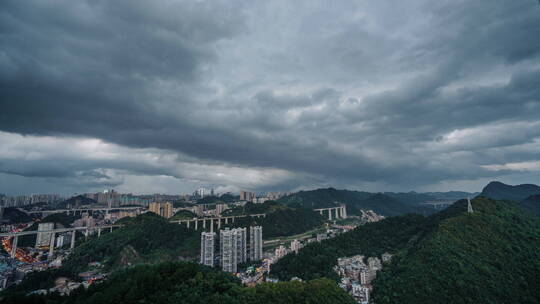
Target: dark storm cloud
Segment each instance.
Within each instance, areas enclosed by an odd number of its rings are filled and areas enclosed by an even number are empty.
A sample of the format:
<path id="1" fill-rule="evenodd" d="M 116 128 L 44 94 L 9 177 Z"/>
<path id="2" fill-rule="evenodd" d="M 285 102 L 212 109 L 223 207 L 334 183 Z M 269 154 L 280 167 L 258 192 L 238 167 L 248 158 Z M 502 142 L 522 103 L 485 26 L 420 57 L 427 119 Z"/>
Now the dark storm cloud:
<path id="1" fill-rule="evenodd" d="M 509 172 L 488 170 L 485 165 L 539 160 L 533 152 L 538 145 L 540 108 L 540 8 L 536 1 L 418 1 L 407 3 L 356 3 L 277 2 L 265 3 L 163 1 L 155 4 L 143 1 L 4 1 L 0 17 L 0 130 L 22 134 L 91 137 L 134 148 L 156 148 L 179 153 L 178 161 L 203 165 L 282 169 L 300 176 L 298 181 L 288 175 L 281 183 L 272 178 L 273 186 L 322 184 L 353 185 L 368 182 L 390 184 L 399 188 L 422 186 L 439 182 L 500 176 Z M 29 176 L 73 177 L 116 181 L 101 169 L 114 169 L 140 174 L 186 177 L 165 165 L 137 164 L 137 160 L 89 161 L 74 157 L 68 161 L 24 160 L 12 161 L 0 158 L 0 172 Z"/>

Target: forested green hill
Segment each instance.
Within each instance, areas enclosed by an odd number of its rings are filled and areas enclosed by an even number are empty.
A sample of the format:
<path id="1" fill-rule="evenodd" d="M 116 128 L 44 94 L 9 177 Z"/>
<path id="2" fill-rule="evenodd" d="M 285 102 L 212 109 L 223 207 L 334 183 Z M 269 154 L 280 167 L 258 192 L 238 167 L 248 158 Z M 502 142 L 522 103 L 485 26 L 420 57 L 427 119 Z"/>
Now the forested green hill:
<path id="1" fill-rule="evenodd" d="M 170 223 L 165 219 L 152 213 L 146 213 L 133 218 L 125 218 L 118 222 L 126 226 L 116 229 L 111 233 L 107 233 L 98 238 L 94 238 L 77 247 L 65 262 L 63 268 L 71 272 L 76 273 L 85 269 L 89 262 L 100 261 L 108 268 L 115 268 L 145 262 L 155 262 L 167 260 L 176 260 L 181 257 L 194 257 L 198 255 L 200 244 L 200 233 L 192 229 L 188 229 L 183 225 Z"/>
<path id="2" fill-rule="evenodd" d="M 440 219 L 430 232 L 426 235 L 413 247 L 399 255 L 392 265 L 384 269 L 375 281 L 374 299 L 378 303 L 540 303 L 540 297 L 540 241 L 540 223 L 536 218 L 527 215 L 515 205 L 485 198 L 478 198 L 473 201 L 474 213 L 462 212 L 456 215 Z M 467 202 L 461 201 L 456 206 L 465 211 Z"/>
<path id="3" fill-rule="evenodd" d="M 37 304 L 95 304 L 169 303 L 190 304 L 202 303 L 215 304 L 297 304 L 301 303 L 312 304 L 352 304 L 356 302 L 349 295 L 330 280 L 321 279 L 308 282 L 265 283 L 252 288 L 242 286 L 235 277 L 223 272 L 200 265 L 189 263 L 165 263 L 156 265 L 141 265 L 114 273 L 105 282 L 91 286 L 88 290 L 80 289 L 75 292 L 69 297 L 61 297 L 57 295 L 39 296 L 40 295 L 26 296 L 22 293 L 14 293 L 4 299 L 3 303 L 10 304 L 30 303 Z"/>
<path id="4" fill-rule="evenodd" d="M 421 234 L 427 219 L 420 215 L 410 214 L 397 217 L 390 217 L 378 222 L 365 224 L 350 232 L 340 235 L 335 238 L 318 243 L 312 243 L 303 248 L 298 254 L 290 254 L 279 260 L 278 264 L 272 265 L 272 275 L 282 280 L 289 280 L 295 276 L 306 280 L 324 277 L 338 279 L 332 268 L 337 264 L 338 257 L 349 256 L 360 254 L 371 256 L 378 256 L 386 252 L 394 252 L 406 247 L 409 243 L 414 241 L 413 236 Z"/>
<path id="5" fill-rule="evenodd" d="M 233 227 L 246 227 L 259 225 L 263 227 L 263 238 L 267 239 L 268 238 L 284 236 L 289 236 L 305 232 L 315 228 L 323 224 L 325 218 L 318 213 L 312 210 L 301 208 L 285 208 L 282 207 L 273 209 L 275 210 L 267 213 L 265 217 L 258 218 L 254 217 L 249 217 L 237 218 L 234 223 L 231 223 L 226 226 Z"/>
<path id="6" fill-rule="evenodd" d="M 540 195 L 533 195 L 520 202 L 521 207 L 522 207 L 533 213 L 538 216 L 540 216 Z"/>
<path id="7" fill-rule="evenodd" d="M 497 201 L 480 197 L 472 201 L 474 213 L 467 213 L 467 200 L 459 201 L 443 211 L 428 217 L 413 215 L 394 217 L 359 227 L 355 230 L 319 244 L 309 244 L 296 255 L 292 254 L 285 257 L 272 267 L 272 275 L 287 280 L 294 276 L 308 279 L 322 277 L 337 278 L 332 269 L 339 257 L 360 254 L 367 256 L 378 256 L 386 251 L 395 254 L 392 264 L 385 267 L 373 283 L 375 287 L 373 296 L 377 303 L 540 303 L 540 251 L 540 222 L 537 217 L 529 215 L 512 202 Z"/>

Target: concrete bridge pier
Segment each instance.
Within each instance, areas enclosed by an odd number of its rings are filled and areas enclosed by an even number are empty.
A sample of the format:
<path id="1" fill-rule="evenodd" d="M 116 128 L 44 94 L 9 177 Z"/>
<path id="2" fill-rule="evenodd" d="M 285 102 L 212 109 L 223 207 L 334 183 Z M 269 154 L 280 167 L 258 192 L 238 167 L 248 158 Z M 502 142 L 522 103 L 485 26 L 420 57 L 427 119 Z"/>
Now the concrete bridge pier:
<path id="1" fill-rule="evenodd" d="M 55 243 L 55 233 L 52 233 L 50 242 L 49 249 L 48 259 L 51 260 L 53 258 Z"/>
<path id="2" fill-rule="evenodd" d="M 75 246 L 76 232 L 75 230 L 74 230 L 73 229 L 71 237 L 71 242 L 70 247 L 72 250 Z"/>
<path id="3" fill-rule="evenodd" d="M 16 256 L 17 246 L 18 240 L 18 236 L 14 236 L 14 239 L 12 241 L 12 247 L 11 254 L 11 258 L 15 258 Z"/>

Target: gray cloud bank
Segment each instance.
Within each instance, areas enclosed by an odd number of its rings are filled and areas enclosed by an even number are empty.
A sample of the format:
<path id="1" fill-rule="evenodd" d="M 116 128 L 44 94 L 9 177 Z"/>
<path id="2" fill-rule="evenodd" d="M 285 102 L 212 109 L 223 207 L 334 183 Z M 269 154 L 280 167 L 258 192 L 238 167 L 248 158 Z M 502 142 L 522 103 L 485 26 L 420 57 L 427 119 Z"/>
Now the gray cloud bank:
<path id="1" fill-rule="evenodd" d="M 44 183 L 59 191 L 77 191 L 112 186 L 135 192 L 139 190 L 177 192 L 201 185 L 221 186 L 230 189 L 249 188 L 255 190 L 288 189 L 329 185 L 376 190 L 440 189 L 459 186 L 472 191 L 489 179 L 538 182 L 540 175 L 537 164 L 540 160 L 540 6 L 536 1 L 393 1 L 381 3 L 362 1 L 304 1 L 239 2 L 224 1 L 4 1 L 0 15 L 0 137 L 4 148 L 0 148 L 0 192 L 9 192 L 25 178 L 39 190 Z"/>

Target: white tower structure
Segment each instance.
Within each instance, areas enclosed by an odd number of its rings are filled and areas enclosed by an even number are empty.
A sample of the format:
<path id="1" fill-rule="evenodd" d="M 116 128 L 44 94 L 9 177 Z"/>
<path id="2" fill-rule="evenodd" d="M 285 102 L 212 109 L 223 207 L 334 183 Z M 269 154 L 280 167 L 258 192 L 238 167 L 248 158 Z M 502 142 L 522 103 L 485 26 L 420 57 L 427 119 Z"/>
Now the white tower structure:
<path id="1" fill-rule="evenodd" d="M 201 235 L 201 246 L 200 251 L 201 249 L 200 262 L 201 264 L 209 266 L 214 266 L 214 248 L 215 236 L 216 234 L 212 232 L 202 232 Z"/>
<path id="2" fill-rule="evenodd" d="M 236 235 L 235 230 L 231 230 L 227 228 L 220 231 L 220 246 L 221 260 L 222 270 L 228 272 L 233 272 L 233 273 L 237 272 L 238 257 Z"/>

